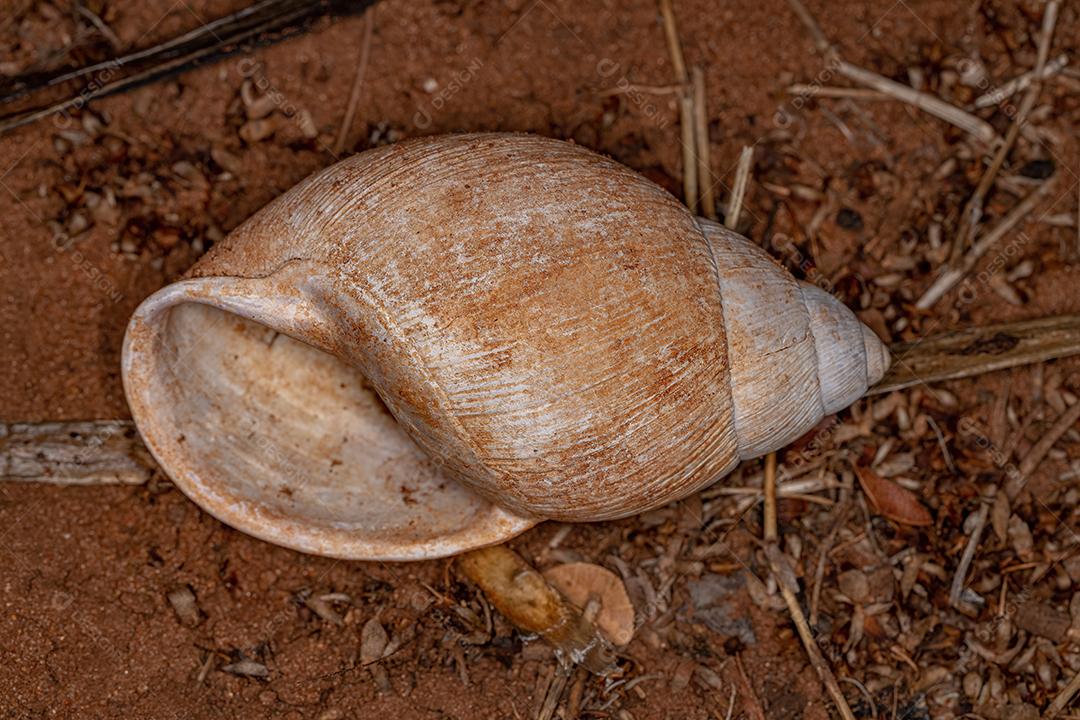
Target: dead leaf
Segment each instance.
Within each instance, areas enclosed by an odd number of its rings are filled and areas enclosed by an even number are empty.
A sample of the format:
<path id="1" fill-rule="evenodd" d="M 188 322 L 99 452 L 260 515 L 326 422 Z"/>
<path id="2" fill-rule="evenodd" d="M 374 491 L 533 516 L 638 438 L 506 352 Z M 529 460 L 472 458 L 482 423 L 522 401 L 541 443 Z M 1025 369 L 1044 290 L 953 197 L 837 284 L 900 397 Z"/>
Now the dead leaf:
<path id="1" fill-rule="evenodd" d="M 1025 562 L 1031 561 L 1035 557 L 1033 536 L 1028 524 L 1017 514 L 1013 514 L 1008 520 L 1007 535 L 1008 539 L 1013 549 L 1021 560 Z"/>
<path id="2" fill-rule="evenodd" d="M 303 600 L 305 606 L 322 619 L 334 625 L 340 626 L 343 625 L 343 619 L 333 608 L 330 603 L 321 597 L 310 595 Z"/>
<path id="3" fill-rule="evenodd" d="M 605 568 L 591 563 L 578 562 L 559 565 L 544 571 L 543 576 L 571 602 L 584 610 L 591 597 L 599 601 L 599 610 L 595 620 L 597 627 L 611 642 L 619 646 L 626 645 L 633 638 L 635 614 L 624 584 L 618 576 Z"/>
<path id="4" fill-rule="evenodd" d="M 874 510 L 885 517 L 898 523 L 913 526 L 930 526 L 934 521 L 929 512 L 913 493 L 890 480 L 881 477 L 871 469 L 856 466 L 855 471 L 861 485 Z"/>
<path id="5" fill-rule="evenodd" d="M 868 601 L 870 595 L 869 584 L 865 573 L 857 569 L 851 569 L 840 574 L 837 579 L 837 583 L 840 590 L 848 599 L 855 603 L 862 604 Z"/>
<path id="6" fill-rule="evenodd" d="M 389 636 L 376 615 L 367 621 L 361 630 L 361 646 L 360 653 L 361 665 L 368 666 L 382 659 L 389 644 Z"/>
<path id="7" fill-rule="evenodd" d="M 262 678 L 268 677 L 270 673 L 268 668 L 263 664 L 253 660 L 243 658 L 236 662 L 223 666 L 222 670 L 229 673 L 240 676 Z"/>
<path id="8" fill-rule="evenodd" d="M 1065 641 L 1068 635 L 1073 621 L 1068 613 L 1056 609 L 1049 605 L 1033 601 L 1021 604 L 1017 609 L 1014 620 L 1018 628 L 1025 630 L 1038 636 L 1051 639 L 1055 643 Z"/>
<path id="9" fill-rule="evenodd" d="M 1011 507 L 1007 492 L 997 492 L 991 512 L 991 525 L 996 536 L 1002 541 L 1006 541 L 1008 536 L 1008 531 L 1009 519 L 1011 515 Z"/>
<path id="10" fill-rule="evenodd" d="M 201 616 L 194 593 L 188 585 L 174 587 L 167 595 L 168 600 L 182 624 L 188 627 L 193 627 L 199 624 Z"/>

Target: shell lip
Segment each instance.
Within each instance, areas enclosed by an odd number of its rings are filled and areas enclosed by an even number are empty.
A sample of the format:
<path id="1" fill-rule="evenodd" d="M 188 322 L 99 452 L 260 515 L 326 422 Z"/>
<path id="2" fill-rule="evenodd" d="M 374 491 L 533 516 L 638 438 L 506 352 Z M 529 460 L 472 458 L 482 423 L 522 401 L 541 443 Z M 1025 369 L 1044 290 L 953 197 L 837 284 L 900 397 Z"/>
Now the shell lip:
<path id="1" fill-rule="evenodd" d="M 380 522 L 372 529 L 349 523 L 325 522 L 315 496 L 292 512 L 237 493 L 206 469 L 213 466 L 193 448 L 185 433 L 230 435 L 230 429 L 201 424 L 204 420 L 180 428 L 170 423 L 165 395 L 154 392 L 160 389 L 166 316 L 175 308 L 191 304 L 234 310 L 232 298 L 259 297 L 273 291 L 274 278 L 209 277 L 184 280 L 164 287 L 143 301 L 130 319 L 123 342 L 121 371 L 124 390 L 135 425 L 154 459 L 181 491 L 206 512 L 228 525 L 267 542 L 303 552 L 344 559 L 406 561 L 438 558 L 505 541 L 541 522 L 542 518 L 526 517 L 492 504 L 453 480 L 425 488 L 420 501 L 429 505 L 402 520 L 400 527 Z M 356 474 L 357 486 L 348 488 L 348 497 L 362 508 L 365 495 L 377 502 L 385 494 L 372 475 Z M 405 449 L 398 452 L 404 463 L 421 463 Z M 310 346 L 294 341 L 292 345 L 320 354 Z M 228 465 L 228 457 L 216 454 L 213 460 Z M 337 487 L 315 489 L 338 493 Z M 462 516 L 462 506 L 474 512 Z"/>

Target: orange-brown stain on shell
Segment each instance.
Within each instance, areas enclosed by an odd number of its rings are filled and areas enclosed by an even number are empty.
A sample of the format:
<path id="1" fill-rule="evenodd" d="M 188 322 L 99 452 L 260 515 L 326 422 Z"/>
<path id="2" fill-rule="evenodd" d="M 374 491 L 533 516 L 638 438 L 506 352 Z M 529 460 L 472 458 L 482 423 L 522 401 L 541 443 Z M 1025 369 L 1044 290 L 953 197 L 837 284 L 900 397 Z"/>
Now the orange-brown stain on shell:
<path id="1" fill-rule="evenodd" d="M 211 250 L 189 275 L 268 276 L 289 261 L 302 260 L 327 269 L 332 278 L 318 295 L 324 312 L 343 322 L 310 343 L 347 356 L 368 376 L 389 408 L 424 449 L 441 457 L 452 474 L 482 494 L 514 510 L 567 519 L 595 519 L 627 515 L 693 491 L 731 468 L 734 443 L 726 375 L 727 347 L 713 271 L 703 235 L 677 200 L 625 167 L 573 145 L 524 136 L 461 136 L 410 141 L 365 155 L 364 164 L 341 163 L 317 175 L 252 218 Z M 355 320 L 357 307 L 375 303 L 381 327 Z M 486 382 L 505 384 L 486 391 L 470 391 Z"/>

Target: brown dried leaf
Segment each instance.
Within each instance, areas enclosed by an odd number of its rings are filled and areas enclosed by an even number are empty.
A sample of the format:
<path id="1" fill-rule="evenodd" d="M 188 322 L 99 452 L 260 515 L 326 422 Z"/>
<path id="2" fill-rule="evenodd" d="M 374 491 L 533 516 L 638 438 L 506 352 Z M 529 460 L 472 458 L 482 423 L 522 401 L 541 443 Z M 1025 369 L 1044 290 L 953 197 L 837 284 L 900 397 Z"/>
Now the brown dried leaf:
<path id="1" fill-rule="evenodd" d="M 871 469 L 856 466 L 855 471 L 861 485 L 874 510 L 885 517 L 899 523 L 912 526 L 930 526 L 934 521 L 929 512 L 913 493 L 892 481 L 881 477 Z"/>
<path id="2" fill-rule="evenodd" d="M 1007 537 L 1013 549 L 1022 561 L 1031 561 L 1035 557 L 1033 536 L 1028 524 L 1017 514 L 1013 514 L 1009 519 L 1007 529 Z"/>
<path id="3" fill-rule="evenodd" d="M 1072 622 L 1071 616 L 1048 605 L 1036 602 L 1028 602 L 1020 605 L 1017 609 L 1015 620 L 1017 627 L 1039 636 L 1048 638 L 1055 642 L 1061 642 L 1065 640 L 1069 632 Z"/>
<path id="4" fill-rule="evenodd" d="M 690 659 L 683 659 L 677 665 L 670 682 L 671 689 L 674 691 L 682 691 L 688 686 L 698 664 Z"/>
<path id="5" fill-rule="evenodd" d="M 253 660 L 243 658 L 238 661 L 221 667 L 223 671 L 236 675 L 247 677 L 265 678 L 270 675 L 269 669 L 263 664 Z"/>
<path id="6" fill-rule="evenodd" d="M 361 631 L 361 646 L 360 653 L 361 665 L 366 666 L 376 662 L 383 658 L 389 642 L 389 636 L 376 615 L 367 621 Z"/>
<path id="7" fill-rule="evenodd" d="M 599 612 L 595 619 L 597 627 L 612 643 L 621 646 L 627 644 L 633 638 L 635 616 L 633 607 L 623 583 L 617 575 L 598 565 L 581 562 L 556 566 L 543 572 L 544 577 L 571 602 L 583 610 L 593 597 L 599 602 Z"/>
<path id="8" fill-rule="evenodd" d="M 189 627 L 193 627 L 199 624 L 201 616 L 194 593 L 188 585 L 174 587 L 167 595 L 167 599 L 182 624 Z"/>
<path id="9" fill-rule="evenodd" d="M 855 569 L 851 569 L 840 574 L 837 580 L 838 586 L 841 592 L 849 599 L 855 603 L 861 604 L 867 602 L 870 596 L 869 583 L 866 574 L 859 570 Z"/>
<path id="10" fill-rule="evenodd" d="M 995 497 L 991 513 L 991 525 L 995 534 L 999 540 L 1003 541 L 1007 540 L 1008 527 L 1011 514 L 1011 507 L 1007 492 L 998 492 Z"/>
<path id="11" fill-rule="evenodd" d="M 311 595 L 307 597 L 303 600 L 305 606 L 326 622 L 339 626 L 343 625 L 343 618 L 333 608 L 330 603 L 321 597 Z"/>

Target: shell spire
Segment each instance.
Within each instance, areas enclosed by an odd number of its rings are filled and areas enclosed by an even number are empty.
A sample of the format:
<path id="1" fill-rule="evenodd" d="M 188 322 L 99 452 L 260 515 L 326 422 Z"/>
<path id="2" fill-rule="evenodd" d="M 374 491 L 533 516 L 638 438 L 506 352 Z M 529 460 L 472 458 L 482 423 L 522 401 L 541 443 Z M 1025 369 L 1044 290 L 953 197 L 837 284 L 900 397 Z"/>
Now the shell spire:
<path id="1" fill-rule="evenodd" d="M 830 414 L 848 407 L 883 377 L 890 363 L 890 355 L 884 343 L 845 306 L 836 297 L 817 286 L 802 282 L 800 289 L 810 317 L 810 329 L 813 336 L 818 360 L 818 377 L 825 414 Z"/>
<path id="2" fill-rule="evenodd" d="M 849 406 L 882 377 L 889 364 L 888 351 L 878 338 L 840 301 L 815 285 L 797 281 L 761 248 L 715 222 L 698 219 L 715 260 L 728 348 L 728 360 L 739 456 L 747 460 L 781 448 L 812 429 L 825 416 Z"/>

